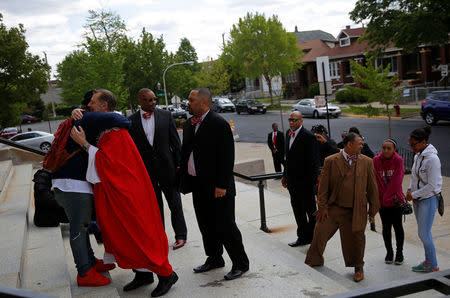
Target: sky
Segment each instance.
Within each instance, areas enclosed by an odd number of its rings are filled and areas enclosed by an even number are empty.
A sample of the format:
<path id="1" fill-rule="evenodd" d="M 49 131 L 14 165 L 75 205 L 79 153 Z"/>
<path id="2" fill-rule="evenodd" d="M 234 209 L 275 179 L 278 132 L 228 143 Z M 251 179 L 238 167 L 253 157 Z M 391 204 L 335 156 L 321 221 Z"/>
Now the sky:
<path id="1" fill-rule="evenodd" d="M 56 76 L 56 65 L 62 61 L 66 55 L 75 50 L 82 41 L 85 30 L 84 25 L 88 16 L 88 10 L 110 10 L 118 14 L 124 21 L 128 30 L 127 35 L 138 39 L 143 27 L 155 36 L 163 36 L 167 49 L 173 53 L 177 50 L 181 38 L 188 38 L 196 50 L 200 61 L 205 61 L 220 55 L 222 42 L 222 33 L 227 40 L 232 25 L 238 22 L 240 18 L 245 16 L 247 12 L 263 13 L 268 17 L 276 14 L 287 32 L 293 32 L 297 25 L 299 31 L 316 30 L 322 30 L 336 36 L 347 25 L 354 27 L 360 27 L 350 20 L 349 13 L 353 8 L 356 0 L 241 0 L 217 0 L 213 1 L 203 0 L 182 1 L 178 0 L 75 0 L 71 1 L 63 0 L 0 0 L 0 12 L 3 16 L 3 22 L 9 27 L 23 24 L 26 30 L 26 38 L 31 53 L 44 57 L 44 51 L 52 68 L 52 76 Z"/>

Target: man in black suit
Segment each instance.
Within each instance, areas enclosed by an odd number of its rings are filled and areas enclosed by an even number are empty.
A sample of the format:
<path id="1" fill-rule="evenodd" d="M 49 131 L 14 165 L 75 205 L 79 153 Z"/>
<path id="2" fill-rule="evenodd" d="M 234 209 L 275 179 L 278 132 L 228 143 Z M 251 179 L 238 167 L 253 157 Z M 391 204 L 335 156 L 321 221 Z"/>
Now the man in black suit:
<path id="1" fill-rule="evenodd" d="M 224 276 L 228 280 L 238 278 L 249 269 L 249 261 L 244 249 L 241 234 L 235 222 L 235 197 L 236 193 L 233 173 L 234 161 L 234 141 L 230 125 L 220 116 L 211 110 L 211 94 L 207 88 L 200 88 L 191 91 L 188 100 L 189 113 L 193 115 L 184 125 L 182 150 L 181 169 L 182 180 L 181 187 L 183 193 L 192 192 L 194 207 L 207 258 L 205 263 L 193 269 L 195 273 L 206 272 L 214 268 L 224 267 L 224 260 L 222 256 L 224 246 L 232 262 L 232 270 Z"/>
<path id="2" fill-rule="evenodd" d="M 175 243 L 172 249 L 177 249 L 182 247 L 186 244 L 187 229 L 183 212 L 181 198 L 177 188 L 177 183 L 176 173 L 179 169 L 181 153 L 181 144 L 177 130 L 170 111 L 156 109 L 157 98 L 152 90 L 143 87 L 138 93 L 138 98 L 141 109 L 128 118 L 133 122 L 129 132 L 141 156 L 151 180 L 157 199 L 161 215 L 164 224 L 164 212 L 162 194 L 163 192 L 170 210 L 172 226 L 175 232 Z M 153 278 L 152 273 L 138 271 L 133 281 L 129 284 L 125 286 L 124 290 L 128 291 L 149 283 Z"/>
<path id="3" fill-rule="evenodd" d="M 278 127 L 277 123 L 273 123 L 272 125 L 272 129 L 273 131 L 268 134 L 267 143 L 272 153 L 273 160 L 274 166 L 276 172 L 281 172 L 281 165 L 284 164 L 284 138 L 283 134 L 279 131 L 278 132 Z"/>
<path id="4" fill-rule="evenodd" d="M 316 222 L 314 214 L 317 208 L 314 196 L 314 188 L 317 181 L 319 166 L 319 152 L 318 143 L 315 136 L 308 130 L 303 127 L 303 120 L 301 112 L 297 111 L 290 114 L 289 123 L 290 129 L 286 134 L 286 161 L 282 181 L 282 185 L 288 188 L 291 198 L 291 203 L 298 228 L 297 229 L 297 240 L 288 245 L 294 247 L 311 243 Z"/>

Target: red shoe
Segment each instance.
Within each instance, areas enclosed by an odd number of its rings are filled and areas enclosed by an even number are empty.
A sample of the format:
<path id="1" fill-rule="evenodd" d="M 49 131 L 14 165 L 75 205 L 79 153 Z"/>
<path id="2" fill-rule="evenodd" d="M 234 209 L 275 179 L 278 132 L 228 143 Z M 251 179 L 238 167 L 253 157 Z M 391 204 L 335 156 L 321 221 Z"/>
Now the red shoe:
<path id="1" fill-rule="evenodd" d="M 77 278 L 77 282 L 78 286 L 83 287 L 96 287 L 103 286 L 107 285 L 111 283 L 111 280 L 97 272 L 96 272 L 94 268 L 91 268 L 86 274 L 85 276 L 80 276 L 78 273 Z"/>
<path id="2" fill-rule="evenodd" d="M 108 264 L 104 264 L 103 260 L 101 259 L 97 259 L 96 257 L 96 261 L 97 261 L 93 268 L 98 272 L 106 272 L 115 269 L 116 265 L 114 263 Z"/>

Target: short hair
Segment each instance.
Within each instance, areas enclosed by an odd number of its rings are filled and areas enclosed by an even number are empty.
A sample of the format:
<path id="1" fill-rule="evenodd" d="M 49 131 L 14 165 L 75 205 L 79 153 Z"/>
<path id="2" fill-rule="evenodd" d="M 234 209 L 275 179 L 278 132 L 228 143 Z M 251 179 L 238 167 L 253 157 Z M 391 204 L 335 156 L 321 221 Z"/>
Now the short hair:
<path id="1" fill-rule="evenodd" d="M 82 102 L 80 103 L 84 106 L 87 106 L 89 103 L 94 93 L 94 89 L 88 91 L 84 94 L 84 98 Z"/>
<path id="2" fill-rule="evenodd" d="M 273 126 L 279 125 L 277 123 L 273 123 L 272 126 L 273 129 L 275 127 Z"/>
<path id="3" fill-rule="evenodd" d="M 351 133 L 355 133 L 359 135 L 361 135 L 359 130 L 358 128 L 354 126 L 355 127 L 351 127 L 348 132 Z"/>
<path id="4" fill-rule="evenodd" d="M 107 103 L 107 110 L 111 112 L 115 110 L 117 103 L 117 101 L 115 95 L 110 91 L 105 89 L 99 88 L 95 89 L 94 89 L 93 93 L 95 94 L 100 93 L 99 99 Z"/>
<path id="5" fill-rule="evenodd" d="M 151 89 L 147 88 L 141 88 L 138 92 L 138 99 L 140 99 L 141 98 L 143 94 L 148 93 L 154 93 Z"/>
<path id="6" fill-rule="evenodd" d="M 424 139 L 427 143 L 429 138 L 429 137 L 431 134 L 431 127 L 427 125 L 422 128 L 415 129 L 415 130 L 411 132 L 410 137 L 418 141 L 418 142 L 422 142 Z"/>
<path id="7" fill-rule="evenodd" d="M 197 92 L 200 98 L 206 99 L 210 101 L 212 100 L 212 96 L 210 91 L 209 88 L 197 88 L 193 90 Z"/>
<path id="8" fill-rule="evenodd" d="M 345 137 L 344 136 L 343 143 L 345 147 L 349 142 L 354 142 L 358 136 L 360 138 L 362 137 L 358 134 L 353 132 L 349 132 Z"/>

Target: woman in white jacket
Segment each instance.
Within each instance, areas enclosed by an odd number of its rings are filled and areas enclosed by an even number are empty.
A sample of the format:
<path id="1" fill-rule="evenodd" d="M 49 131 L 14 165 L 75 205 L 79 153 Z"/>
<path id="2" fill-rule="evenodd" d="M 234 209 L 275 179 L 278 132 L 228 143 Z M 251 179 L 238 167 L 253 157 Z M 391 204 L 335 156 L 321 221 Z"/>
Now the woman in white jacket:
<path id="1" fill-rule="evenodd" d="M 411 176 L 411 180 L 406 199 L 410 201 L 413 200 L 414 211 L 418 226 L 418 233 L 419 237 L 423 243 L 425 251 L 425 261 L 416 266 L 412 266 L 412 270 L 418 272 L 428 272 L 439 271 L 431 230 L 435 214 L 438 207 L 438 195 L 441 191 L 442 184 L 441 165 L 436 148 L 427 142 L 431 131 L 430 125 L 423 128 L 415 129 L 410 135 L 409 140 L 409 144 L 411 148 L 415 153 Z"/>

